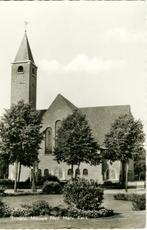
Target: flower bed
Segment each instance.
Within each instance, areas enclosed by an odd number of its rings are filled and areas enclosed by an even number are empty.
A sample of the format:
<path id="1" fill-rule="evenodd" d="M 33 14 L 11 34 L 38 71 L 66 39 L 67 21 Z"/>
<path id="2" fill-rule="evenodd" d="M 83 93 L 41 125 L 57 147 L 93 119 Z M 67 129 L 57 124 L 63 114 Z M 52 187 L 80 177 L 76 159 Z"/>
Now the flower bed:
<path id="1" fill-rule="evenodd" d="M 71 218 L 94 218 L 105 217 L 114 215 L 114 214 L 113 210 L 104 208 L 100 208 L 99 210 L 95 210 L 87 211 L 79 209 L 72 207 L 68 207 L 66 208 L 62 206 L 58 206 L 54 207 L 49 206 L 48 202 L 41 200 L 43 201 L 38 201 L 34 202 L 30 205 L 23 204 L 20 208 L 10 209 L 7 205 L 2 202 L 1 202 L 0 206 L 1 204 L 0 211 L 1 209 L 0 216 L 1 217 L 11 217 L 9 216 L 18 217 L 24 217 L 39 216 L 43 216 L 45 215 L 53 217 L 66 218 L 64 217 Z"/>

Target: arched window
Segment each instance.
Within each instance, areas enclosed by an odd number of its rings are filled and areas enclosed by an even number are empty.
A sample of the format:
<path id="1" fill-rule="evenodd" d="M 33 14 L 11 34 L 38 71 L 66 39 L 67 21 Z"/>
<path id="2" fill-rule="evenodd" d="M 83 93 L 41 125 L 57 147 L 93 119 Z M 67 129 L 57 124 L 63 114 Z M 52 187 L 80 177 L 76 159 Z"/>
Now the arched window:
<path id="1" fill-rule="evenodd" d="M 55 123 L 55 136 L 57 136 L 58 129 L 61 127 L 61 120 L 57 120 Z"/>
<path id="2" fill-rule="evenodd" d="M 83 169 L 83 175 L 87 176 L 88 174 L 88 169 Z"/>
<path id="3" fill-rule="evenodd" d="M 19 66 L 17 70 L 18 73 L 23 73 L 23 66 Z"/>
<path id="4" fill-rule="evenodd" d="M 72 169 L 68 169 L 67 174 L 69 176 L 73 175 L 72 174 Z"/>
<path id="5" fill-rule="evenodd" d="M 44 176 L 48 176 L 49 174 L 49 170 L 48 169 L 44 169 Z"/>
<path id="6" fill-rule="evenodd" d="M 75 172 L 76 175 L 80 175 L 80 169 L 77 168 Z"/>
<path id="7" fill-rule="evenodd" d="M 46 129 L 45 136 L 45 154 L 48 154 L 52 153 L 52 140 L 53 142 L 52 138 L 53 140 L 52 135 L 52 129 L 53 128 L 49 127 Z"/>

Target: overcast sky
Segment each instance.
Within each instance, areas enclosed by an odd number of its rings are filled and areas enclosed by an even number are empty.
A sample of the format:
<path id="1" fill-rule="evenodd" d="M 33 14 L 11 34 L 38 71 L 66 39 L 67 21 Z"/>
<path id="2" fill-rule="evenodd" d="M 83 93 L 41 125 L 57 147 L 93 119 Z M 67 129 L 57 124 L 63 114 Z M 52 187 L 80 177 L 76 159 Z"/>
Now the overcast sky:
<path id="1" fill-rule="evenodd" d="M 145 77 L 145 22 L 144 1 L 92 1 L 88 2 L 84 1 L 76 2 L 50 2 L 36 1 L 32 2 L 2 1 L 0 3 L 0 69 L 0 114 L 2 114 L 4 108 L 9 108 L 10 104 L 11 63 L 13 62 L 21 41 L 24 34 L 24 21 L 28 21 L 27 33 L 35 62 L 38 67 L 37 98 L 37 109 L 47 109 L 58 93 L 62 94 L 74 104 L 80 107 L 130 104 L 134 118 L 139 118 L 145 122 L 145 86 L 146 82 Z"/>

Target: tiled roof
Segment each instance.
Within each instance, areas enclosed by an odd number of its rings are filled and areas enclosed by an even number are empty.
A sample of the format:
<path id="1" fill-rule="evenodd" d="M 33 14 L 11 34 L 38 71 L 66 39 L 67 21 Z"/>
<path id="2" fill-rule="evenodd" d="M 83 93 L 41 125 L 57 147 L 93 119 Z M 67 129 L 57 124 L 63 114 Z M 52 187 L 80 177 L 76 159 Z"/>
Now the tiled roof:
<path id="1" fill-rule="evenodd" d="M 96 107 L 78 108 L 83 112 L 81 113 L 85 114 L 91 128 L 93 132 L 93 135 L 100 145 L 103 145 L 104 140 L 105 136 L 109 131 L 112 123 L 120 116 L 125 114 L 129 114 L 131 113 L 130 106 L 128 105 L 117 105 L 115 106 L 108 106 L 100 107 Z"/>
<path id="2" fill-rule="evenodd" d="M 33 62 L 34 63 L 33 55 L 32 54 L 28 39 L 27 34 L 25 33 L 19 48 L 16 56 L 14 62 L 18 62 L 27 61 L 29 60 Z"/>

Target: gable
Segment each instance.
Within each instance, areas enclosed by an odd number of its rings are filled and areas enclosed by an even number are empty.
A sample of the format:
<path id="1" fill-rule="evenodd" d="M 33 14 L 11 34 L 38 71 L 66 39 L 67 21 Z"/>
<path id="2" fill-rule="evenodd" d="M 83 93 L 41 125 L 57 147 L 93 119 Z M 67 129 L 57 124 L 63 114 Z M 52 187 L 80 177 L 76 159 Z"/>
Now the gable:
<path id="1" fill-rule="evenodd" d="M 75 107 L 70 101 L 69 102 L 66 98 L 59 94 L 52 103 L 49 107 L 44 113 L 42 111 L 42 116 L 43 130 L 47 128 L 45 127 L 52 127 L 54 129 L 55 122 L 59 120 L 61 121 L 67 117 L 68 115 L 72 114 L 75 109 L 77 109 L 76 105 Z"/>

